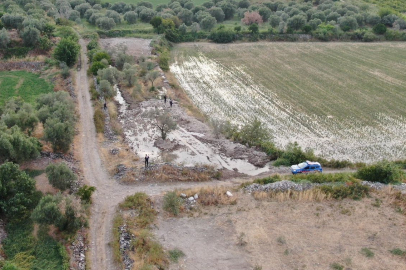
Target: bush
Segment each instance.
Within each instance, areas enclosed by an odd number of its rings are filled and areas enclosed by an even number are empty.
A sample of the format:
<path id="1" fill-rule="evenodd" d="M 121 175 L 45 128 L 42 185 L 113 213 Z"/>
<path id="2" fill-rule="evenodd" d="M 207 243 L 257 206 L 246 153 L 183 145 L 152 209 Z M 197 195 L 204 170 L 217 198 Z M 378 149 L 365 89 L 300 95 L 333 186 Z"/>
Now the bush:
<path id="1" fill-rule="evenodd" d="M 387 29 L 385 25 L 381 23 L 378 24 L 373 27 L 373 32 L 376 34 L 381 35 L 386 33 Z"/>
<path id="2" fill-rule="evenodd" d="M 80 46 L 77 42 L 72 39 L 68 38 L 63 38 L 58 44 L 55 49 L 54 52 L 54 58 L 62 62 L 64 62 L 69 66 L 73 66 L 75 63 L 77 59 L 80 50 Z"/>
<path id="3" fill-rule="evenodd" d="M 298 174 L 294 175 L 291 177 L 291 181 L 296 182 L 303 182 L 320 183 L 318 184 L 325 183 L 339 183 L 356 182 L 356 180 L 352 174 L 346 173 L 322 174 L 324 173 L 314 173 L 312 174 Z"/>
<path id="4" fill-rule="evenodd" d="M 265 185 L 270 183 L 274 183 L 280 181 L 281 181 L 281 177 L 277 174 L 271 176 L 267 176 L 269 177 L 254 180 L 254 183 L 261 184 L 261 185 Z"/>
<path id="5" fill-rule="evenodd" d="M 44 36 L 39 39 L 39 48 L 44 51 L 46 52 L 48 51 L 52 48 L 53 44 L 48 37 Z"/>
<path id="6" fill-rule="evenodd" d="M 290 143 L 288 144 L 283 152 L 277 160 L 275 161 L 274 166 L 278 166 L 283 165 L 288 166 L 301 163 L 302 162 L 308 160 L 315 160 L 316 158 L 312 150 L 308 149 L 305 151 L 303 151 L 296 141 L 295 143 Z"/>
<path id="7" fill-rule="evenodd" d="M 141 228 L 141 229 L 149 227 L 154 221 L 156 217 L 156 212 L 153 208 L 151 199 L 144 193 L 139 192 L 125 198 L 124 202 L 119 205 L 121 209 L 128 210 L 128 209 L 135 210 L 137 213 L 136 223 L 137 227 Z"/>
<path id="8" fill-rule="evenodd" d="M 96 61 L 94 62 L 93 62 L 90 68 L 90 72 L 94 75 L 97 75 L 98 71 L 101 69 L 107 68 L 107 65 L 103 64 L 102 62 Z"/>
<path id="9" fill-rule="evenodd" d="M 258 12 L 252 11 L 254 12 L 250 12 L 248 11 L 244 13 L 244 18 L 240 21 L 246 25 L 250 25 L 256 23 L 254 24 L 259 24 L 263 23 L 263 21 L 261 16 Z"/>
<path id="10" fill-rule="evenodd" d="M 163 199 L 163 209 L 168 212 L 176 216 L 179 214 L 181 205 L 181 201 L 179 197 L 177 196 L 176 192 L 170 192 L 166 193 Z"/>
<path id="11" fill-rule="evenodd" d="M 90 50 L 88 51 L 99 48 L 99 46 L 97 40 L 92 40 L 88 43 L 87 48 L 87 50 Z"/>
<path id="12" fill-rule="evenodd" d="M 106 12 L 106 16 L 109 18 L 112 18 L 116 24 L 117 24 L 121 23 L 121 19 L 120 14 L 115 11 L 111 10 L 109 10 Z"/>
<path id="13" fill-rule="evenodd" d="M 345 17 L 340 17 L 338 21 L 339 24 L 341 29 L 344 31 L 354 30 L 358 28 L 358 24 L 356 18 L 351 16 L 343 16 Z"/>
<path id="14" fill-rule="evenodd" d="M 101 17 L 96 20 L 96 25 L 100 28 L 104 30 L 109 30 L 115 27 L 116 25 L 114 19 L 106 17 Z"/>
<path id="15" fill-rule="evenodd" d="M 156 13 L 153 9 L 147 8 L 143 9 L 139 14 L 139 17 L 141 21 L 148 23 L 150 22 L 152 18 L 156 15 Z"/>
<path id="16" fill-rule="evenodd" d="M 225 15 L 223 11 L 220 7 L 213 7 L 208 10 L 209 14 L 214 17 L 218 23 L 223 22 L 225 17 Z M 260 17 L 259 13 L 258 16 Z"/>
<path id="17" fill-rule="evenodd" d="M 52 186 L 59 189 L 63 191 L 67 189 L 70 189 L 73 183 L 75 182 L 76 178 L 75 174 L 72 171 L 65 163 L 60 163 L 56 164 L 50 164 L 46 169 L 46 173 L 49 181 Z"/>
<path id="18" fill-rule="evenodd" d="M 358 183 L 354 183 L 350 182 L 345 185 L 337 186 L 321 186 L 320 189 L 323 192 L 329 195 L 331 195 L 332 198 L 337 199 L 341 199 L 350 198 L 355 200 L 359 200 L 363 198 L 369 194 L 369 187 L 365 186 L 364 186 Z"/>
<path id="19" fill-rule="evenodd" d="M 91 203 L 91 197 L 93 193 L 96 189 L 95 187 L 91 186 L 83 185 L 85 186 L 80 187 L 77 193 L 78 196 L 80 197 L 82 201 L 87 203 Z"/>
<path id="20" fill-rule="evenodd" d="M 215 18 L 214 17 L 209 15 L 210 16 L 205 16 L 200 22 L 200 26 L 201 26 L 203 30 L 209 31 L 213 29 L 215 26 L 217 22 Z"/>
<path id="21" fill-rule="evenodd" d="M 102 133 L 104 132 L 105 120 L 105 115 L 99 105 L 95 110 L 93 120 L 94 118 L 94 122 L 97 134 L 98 133 Z"/>
<path id="22" fill-rule="evenodd" d="M 402 170 L 396 165 L 392 163 L 384 161 L 373 165 L 367 166 L 358 170 L 356 177 L 363 180 L 373 182 L 380 182 L 385 184 L 402 182 L 404 175 Z"/>
<path id="23" fill-rule="evenodd" d="M 372 42 L 377 40 L 378 39 L 376 35 L 372 32 L 371 31 L 367 31 L 364 35 L 362 40 L 365 42 Z"/>
<path id="24" fill-rule="evenodd" d="M 210 39 L 217 43 L 228 43 L 232 42 L 236 39 L 236 35 L 234 31 L 230 30 L 222 29 L 220 29 L 215 31 L 210 34 L 209 39 Z"/>
<path id="25" fill-rule="evenodd" d="M 289 17 L 287 24 L 288 28 L 296 30 L 302 29 L 305 25 L 306 24 L 306 20 L 305 16 L 301 15 L 296 15 L 290 18 Z"/>

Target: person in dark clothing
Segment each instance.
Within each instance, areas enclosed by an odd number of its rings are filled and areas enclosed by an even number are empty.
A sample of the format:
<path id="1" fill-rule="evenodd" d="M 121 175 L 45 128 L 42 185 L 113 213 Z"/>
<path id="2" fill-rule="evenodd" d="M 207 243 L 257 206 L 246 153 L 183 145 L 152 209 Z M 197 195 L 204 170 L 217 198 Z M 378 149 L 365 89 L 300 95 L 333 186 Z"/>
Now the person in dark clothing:
<path id="1" fill-rule="evenodd" d="M 107 105 L 105 101 L 104 103 L 104 110 L 108 109 L 107 108 Z"/>
<path id="2" fill-rule="evenodd" d="M 148 166 L 149 158 L 148 154 L 146 154 L 145 159 L 145 168 L 149 167 Z"/>
<path id="3" fill-rule="evenodd" d="M 171 108 L 173 104 L 173 101 L 171 100 L 169 102 Z"/>
<path id="4" fill-rule="evenodd" d="M 164 102 L 166 105 L 167 98 L 166 93 L 163 98 L 164 98 Z"/>

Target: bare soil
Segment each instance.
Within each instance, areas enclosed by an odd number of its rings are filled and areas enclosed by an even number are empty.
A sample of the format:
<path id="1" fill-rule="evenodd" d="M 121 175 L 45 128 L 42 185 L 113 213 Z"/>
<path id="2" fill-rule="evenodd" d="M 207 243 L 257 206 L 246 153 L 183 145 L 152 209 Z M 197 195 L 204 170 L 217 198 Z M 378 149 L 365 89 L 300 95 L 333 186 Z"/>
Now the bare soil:
<path id="1" fill-rule="evenodd" d="M 115 48 L 115 47 L 124 46 L 127 48 L 126 53 L 136 57 L 143 56 L 147 56 L 151 55 L 151 50 L 150 45 L 149 47 L 151 41 L 150 39 L 128 38 L 109 38 L 105 39 L 100 39 L 99 43 L 104 50 L 109 50 Z"/>
<path id="2" fill-rule="evenodd" d="M 160 216 L 155 234 L 166 249 L 178 248 L 187 255 L 177 265 L 172 265 L 170 269 L 252 269 L 256 266 L 261 266 L 263 270 L 286 269 L 305 269 L 320 270 L 331 269 L 331 264 L 336 263 L 348 269 L 404 269 L 404 258 L 392 255 L 389 251 L 395 248 L 405 249 L 406 225 L 405 216 L 396 212 L 389 199 L 383 194 L 375 193 L 373 197 L 379 198 L 383 201 L 379 207 L 373 206 L 376 198 L 367 198 L 360 201 L 348 200 L 338 201 L 308 202 L 286 201 L 282 202 L 270 201 L 258 201 L 248 194 L 239 194 L 239 199 L 236 205 L 217 207 L 202 207 L 181 218 L 168 217 L 165 213 Z M 370 259 L 362 254 L 362 248 L 368 248 L 375 254 Z"/>

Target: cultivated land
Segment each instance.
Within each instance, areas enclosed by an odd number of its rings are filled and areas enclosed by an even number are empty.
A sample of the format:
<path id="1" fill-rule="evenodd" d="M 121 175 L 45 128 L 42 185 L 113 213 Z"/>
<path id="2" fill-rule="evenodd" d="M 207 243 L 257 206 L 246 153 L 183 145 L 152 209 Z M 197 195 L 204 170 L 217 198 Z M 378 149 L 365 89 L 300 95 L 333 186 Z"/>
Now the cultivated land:
<path id="1" fill-rule="evenodd" d="M 12 97 L 16 97 L 20 96 L 25 102 L 34 103 L 36 98 L 41 94 L 48 93 L 52 91 L 52 86 L 43 79 L 36 74 L 23 71 L 2 71 L 0 74 L 0 105 L 3 105 L 8 99 Z"/>
<path id="2" fill-rule="evenodd" d="M 406 43 L 375 43 L 371 44 L 351 43 L 250 43 L 223 45 L 203 43 L 177 45 L 173 51 L 172 71 L 195 104 L 205 113 L 213 118 L 229 120 L 235 123 L 245 123 L 256 117 L 268 125 L 274 136 L 275 141 L 280 147 L 296 140 L 302 147 L 310 147 L 318 154 L 328 158 L 343 159 L 354 161 L 372 162 L 384 159 L 403 159 L 406 151 L 403 146 L 405 141 L 406 92 L 404 91 L 406 84 L 406 64 L 403 60 L 406 56 Z"/>
<path id="3" fill-rule="evenodd" d="M 136 3 L 143 1 L 141 0 L 104 0 L 101 2 L 108 2 L 112 4 L 115 3 L 119 2 L 123 2 L 129 4 L 138 4 Z M 161 4 L 167 4 L 170 2 L 166 0 L 151 0 L 147 2 L 151 2 L 149 3 L 153 4 L 154 8 L 158 5 Z M 200 5 L 207 1 L 204 0 L 192 0 L 191 2 L 195 4 L 196 5 Z"/>

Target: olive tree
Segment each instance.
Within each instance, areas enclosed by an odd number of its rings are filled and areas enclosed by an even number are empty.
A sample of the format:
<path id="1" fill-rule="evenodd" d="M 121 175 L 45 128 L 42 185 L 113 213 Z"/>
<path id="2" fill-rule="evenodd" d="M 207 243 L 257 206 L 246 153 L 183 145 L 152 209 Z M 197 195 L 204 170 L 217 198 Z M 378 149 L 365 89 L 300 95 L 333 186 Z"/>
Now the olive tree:
<path id="1" fill-rule="evenodd" d="M 40 155 L 41 145 L 37 139 L 33 137 L 30 137 L 23 133 L 18 126 L 14 126 L 8 130 L 5 126 L 0 125 L 0 160 L 4 161 L 9 160 L 18 163 L 27 160 L 36 158 Z"/>
<path id="2" fill-rule="evenodd" d="M 128 22 L 127 23 L 131 24 L 135 24 L 138 17 L 138 15 L 133 11 L 129 11 L 124 14 L 124 20 Z"/>
<path id="3" fill-rule="evenodd" d="M 154 86 L 154 82 L 159 76 L 159 72 L 157 71 L 152 71 L 150 72 L 146 75 L 146 79 L 150 81 L 152 85 L 153 88 Z"/>
<path id="4" fill-rule="evenodd" d="M 0 48 L 7 48 L 10 42 L 10 38 L 8 33 L 6 29 L 4 27 L 1 31 L 0 29 Z"/>
<path id="5" fill-rule="evenodd" d="M 67 189 L 70 189 L 72 185 L 75 181 L 76 180 L 76 176 L 73 172 L 65 163 L 61 162 L 62 163 L 52 164 L 48 165 L 46 169 L 46 173 L 50 184 L 54 187 L 59 189 L 63 191 Z"/>
<path id="6" fill-rule="evenodd" d="M 105 80 L 101 80 L 100 83 L 100 90 L 102 95 L 107 98 L 112 97 L 113 97 L 115 93 L 113 88 L 109 81 Z"/>
<path id="7" fill-rule="evenodd" d="M 345 17 L 340 17 L 338 21 L 339 24 L 341 29 L 344 31 L 354 30 L 358 28 L 358 24 L 356 18 L 351 16 L 343 16 Z"/>
<path id="8" fill-rule="evenodd" d="M 306 18 L 304 16 L 300 15 L 296 15 L 288 19 L 287 26 L 292 29 L 297 30 L 301 29 L 306 23 Z"/>
<path id="9" fill-rule="evenodd" d="M 30 46 L 37 44 L 40 38 L 40 31 L 33 27 L 29 26 L 25 28 L 24 29 L 21 34 L 21 38 L 23 39 L 25 45 Z"/>
<path id="10" fill-rule="evenodd" d="M 26 217 L 30 212 L 30 211 L 37 202 L 35 198 L 35 181 L 24 172 L 20 171 L 19 166 L 16 164 L 10 162 L 6 162 L 0 166 L 0 213 L 11 219 L 21 219 Z"/>
<path id="11" fill-rule="evenodd" d="M 106 12 L 106 16 L 109 18 L 112 18 L 116 24 L 122 23 L 121 22 L 121 18 L 119 13 L 115 11 L 111 10 L 109 10 Z"/>
<path id="12" fill-rule="evenodd" d="M 170 114 L 166 111 L 155 108 L 156 109 L 149 110 L 146 114 L 146 116 L 152 120 L 152 124 L 156 127 L 157 127 L 161 134 L 161 137 L 164 141 L 166 138 L 168 133 L 176 129 L 177 125 L 174 121 Z"/>
<path id="13" fill-rule="evenodd" d="M 116 23 L 115 23 L 114 19 L 106 17 L 101 17 L 96 20 L 96 25 L 100 28 L 104 30 L 110 30 L 115 27 Z"/>

